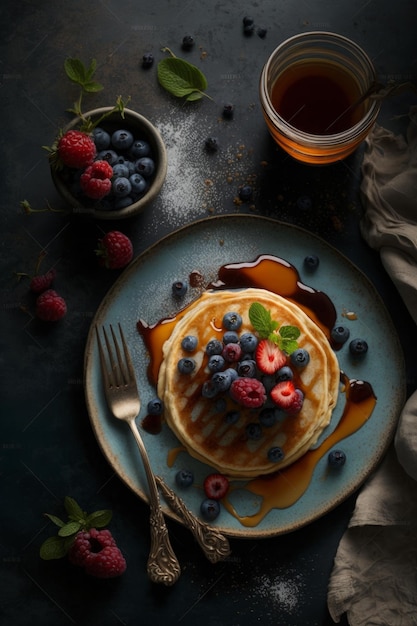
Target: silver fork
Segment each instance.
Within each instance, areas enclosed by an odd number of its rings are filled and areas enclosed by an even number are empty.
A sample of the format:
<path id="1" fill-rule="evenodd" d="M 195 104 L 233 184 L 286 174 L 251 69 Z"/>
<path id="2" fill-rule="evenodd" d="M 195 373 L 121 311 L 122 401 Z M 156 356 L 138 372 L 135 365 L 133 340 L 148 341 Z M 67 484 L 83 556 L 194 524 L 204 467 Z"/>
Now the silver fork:
<path id="1" fill-rule="evenodd" d="M 111 372 L 108 371 L 104 354 L 97 327 L 96 331 L 107 400 L 110 407 L 115 417 L 126 420 L 131 428 L 139 447 L 150 486 L 151 502 L 152 494 L 156 492 L 156 515 L 151 505 L 151 533 L 156 532 L 157 536 L 154 540 L 156 551 L 151 549 L 150 560 L 153 553 L 155 561 L 160 562 L 156 559 L 157 555 L 161 562 L 158 566 L 152 565 L 150 576 L 153 580 L 167 584 L 173 584 L 177 579 L 180 573 L 178 563 L 170 545 L 165 524 L 161 510 L 156 483 L 158 484 L 167 503 L 174 512 L 181 517 L 184 523 L 192 533 L 210 562 L 215 563 L 227 557 L 230 553 L 229 541 L 218 530 L 207 525 L 194 516 L 189 510 L 182 499 L 164 482 L 162 478 L 153 474 L 145 447 L 139 432 L 136 426 L 135 419 L 139 412 L 140 402 L 133 366 L 120 323 L 119 330 L 123 348 L 123 356 L 120 349 L 112 327 L 110 326 L 117 362 L 104 327 L 103 334 L 109 356 Z M 169 550 L 165 555 L 166 544 L 160 555 L 159 551 L 158 534 L 165 537 Z M 127 412 L 127 402 L 132 403 Z M 117 416 L 113 407 L 117 406 Z"/>
<path id="2" fill-rule="evenodd" d="M 107 367 L 103 348 L 97 327 L 96 328 L 100 359 L 106 398 L 114 417 L 127 422 L 134 436 L 141 455 L 149 487 L 150 505 L 150 524 L 151 546 L 147 564 L 148 577 L 154 582 L 164 584 L 168 586 L 173 585 L 179 578 L 181 569 L 170 542 L 166 525 L 161 506 L 156 482 L 142 438 L 137 428 L 135 420 L 140 410 L 140 400 L 134 373 L 133 366 L 121 328 L 119 323 L 119 328 L 123 349 L 123 357 L 112 326 L 110 328 L 114 347 L 112 348 L 107 333 L 103 327 L 103 333 L 109 360 L 110 368 Z"/>

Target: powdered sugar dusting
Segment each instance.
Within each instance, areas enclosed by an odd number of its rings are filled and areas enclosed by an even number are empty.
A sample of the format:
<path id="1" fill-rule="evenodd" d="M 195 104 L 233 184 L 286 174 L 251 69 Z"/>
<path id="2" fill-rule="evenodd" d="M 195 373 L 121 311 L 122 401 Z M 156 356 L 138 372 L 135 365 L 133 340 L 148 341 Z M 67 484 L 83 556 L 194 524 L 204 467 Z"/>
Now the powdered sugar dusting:
<path id="1" fill-rule="evenodd" d="M 208 128 L 197 114 L 186 107 L 184 110 L 175 109 L 170 117 L 165 116 L 163 120 L 155 123 L 166 146 L 168 166 L 167 175 L 158 199 L 158 208 L 155 217 L 160 225 L 176 228 L 195 219 L 214 214 L 225 209 L 233 211 L 238 203 L 236 202 L 238 187 L 249 182 L 254 182 L 251 176 L 253 170 L 252 155 L 239 139 L 228 136 L 230 129 L 224 126 L 225 122 L 220 119 Z M 205 148 L 205 141 L 210 136 L 218 137 L 219 150 L 210 154 Z"/>
<path id="2" fill-rule="evenodd" d="M 260 576 L 254 584 L 254 591 L 265 599 L 271 601 L 275 608 L 283 610 L 289 614 L 295 614 L 299 605 L 299 599 L 302 592 L 302 585 L 301 576 L 297 575 L 293 578 L 279 578 L 281 577 L 273 578 L 269 575 L 264 574 Z"/>

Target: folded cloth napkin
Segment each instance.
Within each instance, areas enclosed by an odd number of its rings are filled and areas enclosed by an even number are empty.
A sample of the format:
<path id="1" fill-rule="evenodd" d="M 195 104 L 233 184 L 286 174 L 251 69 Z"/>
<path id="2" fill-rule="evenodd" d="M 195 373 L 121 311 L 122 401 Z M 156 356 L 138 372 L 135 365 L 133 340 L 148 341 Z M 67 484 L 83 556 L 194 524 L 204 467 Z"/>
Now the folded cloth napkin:
<path id="1" fill-rule="evenodd" d="M 417 390 L 407 401 L 400 416 L 394 442 L 383 461 L 359 493 L 353 515 L 338 547 L 328 587 L 328 609 L 334 621 L 339 623 L 341 615 L 346 613 L 350 626 L 417 626 Z M 362 168 L 361 193 L 365 211 L 360 225 L 362 236 L 372 248 L 379 250 L 382 263 L 396 286 L 413 319 L 417 324 L 417 106 L 410 108 L 410 121 L 406 136 L 397 135 L 377 125 L 367 140 Z"/>

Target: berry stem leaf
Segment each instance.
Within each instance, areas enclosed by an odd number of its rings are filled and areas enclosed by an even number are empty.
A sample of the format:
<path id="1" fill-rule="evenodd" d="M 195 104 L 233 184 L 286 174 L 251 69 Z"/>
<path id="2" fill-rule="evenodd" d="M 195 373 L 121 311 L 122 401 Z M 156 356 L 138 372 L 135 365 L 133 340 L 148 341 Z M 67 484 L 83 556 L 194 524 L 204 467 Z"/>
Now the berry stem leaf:
<path id="1" fill-rule="evenodd" d="M 58 536 L 63 537 L 69 537 L 76 534 L 83 526 L 83 523 L 79 521 L 70 521 L 60 528 L 58 532 Z"/>
<path id="2" fill-rule="evenodd" d="M 185 60 L 175 56 L 172 56 L 159 61 L 157 71 L 158 80 L 161 86 L 173 95 L 180 98 L 184 98 L 188 101 L 200 100 L 203 96 L 210 97 L 204 93 L 208 85 L 206 77 L 199 68 Z"/>
<path id="3" fill-rule="evenodd" d="M 64 506 L 67 513 L 70 519 L 79 521 L 85 519 L 86 514 L 79 505 L 73 498 L 69 496 L 65 496 L 64 501 Z"/>
<path id="4" fill-rule="evenodd" d="M 81 60 L 76 58 L 67 58 L 64 63 L 64 69 L 69 79 L 73 82 L 81 86 L 84 91 L 94 93 L 102 90 L 103 86 L 99 83 L 93 80 L 97 65 L 96 60 L 92 59 L 89 67 L 85 66 Z"/>
<path id="5" fill-rule="evenodd" d="M 64 527 L 66 523 L 56 516 L 51 514 L 45 513 L 45 516 L 57 526 L 60 528 Z"/>
<path id="6" fill-rule="evenodd" d="M 63 558 L 67 553 L 72 542 L 72 538 L 69 542 L 68 538 L 64 538 L 59 536 L 55 536 L 47 538 L 40 548 L 40 557 L 44 560 L 53 560 Z"/>
<path id="7" fill-rule="evenodd" d="M 85 522 L 88 529 L 92 527 L 96 528 L 103 528 L 109 524 L 111 520 L 112 516 L 112 511 L 108 510 L 100 510 L 95 512 L 88 515 Z"/>

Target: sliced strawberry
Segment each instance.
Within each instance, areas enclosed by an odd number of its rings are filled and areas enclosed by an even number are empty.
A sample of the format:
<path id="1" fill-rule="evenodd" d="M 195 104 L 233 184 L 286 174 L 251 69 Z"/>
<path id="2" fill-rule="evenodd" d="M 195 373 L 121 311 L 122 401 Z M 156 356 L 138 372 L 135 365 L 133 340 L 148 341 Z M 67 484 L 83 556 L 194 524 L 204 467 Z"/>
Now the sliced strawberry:
<path id="1" fill-rule="evenodd" d="M 266 374 L 273 374 L 286 364 L 287 358 L 283 351 L 272 341 L 268 339 L 262 339 L 258 344 L 255 354 L 256 363 L 260 371 Z"/>
<path id="2" fill-rule="evenodd" d="M 207 476 L 204 481 L 204 490 L 207 497 L 211 499 L 218 500 L 222 499 L 226 494 L 228 490 L 229 486 L 229 482 L 228 478 L 224 475 L 219 473 L 214 473 Z"/>
<path id="3" fill-rule="evenodd" d="M 295 414 L 301 410 L 303 404 L 304 396 L 301 390 L 295 388 L 293 381 L 281 381 L 270 391 L 271 398 L 275 404 L 286 412 L 291 414 Z"/>

